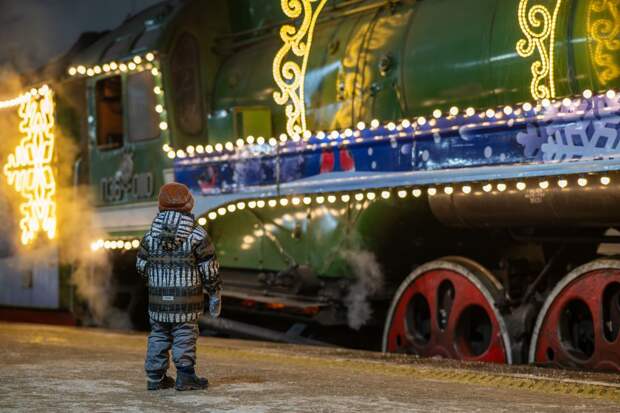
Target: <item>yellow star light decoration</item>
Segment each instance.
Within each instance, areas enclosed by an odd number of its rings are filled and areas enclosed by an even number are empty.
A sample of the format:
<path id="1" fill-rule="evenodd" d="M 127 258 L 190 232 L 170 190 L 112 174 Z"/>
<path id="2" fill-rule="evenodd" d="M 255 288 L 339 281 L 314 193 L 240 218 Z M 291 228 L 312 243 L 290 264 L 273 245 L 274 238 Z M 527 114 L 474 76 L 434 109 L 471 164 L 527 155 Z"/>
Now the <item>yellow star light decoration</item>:
<path id="1" fill-rule="evenodd" d="M 314 29 L 318 17 L 327 0 L 281 0 L 281 7 L 284 13 L 293 20 L 302 17 L 299 27 L 288 24 L 283 25 L 280 30 L 280 34 L 283 44 L 274 57 L 272 69 L 274 79 L 280 90 L 273 93 L 273 98 L 278 105 L 285 105 L 285 111 L 287 118 L 287 133 L 291 136 L 300 136 L 306 129 L 304 94 L 304 80 L 311 48 Z M 301 58 L 301 66 L 294 60 L 283 60 L 291 51 L 294 58 Z M 317 5 L 313 11 L 313 4 Z"/>
<path id="2" fill-rule="evenodd" d="M 19 103 L 18 114 L 20 118 L 19 129 L 22 138 L 14 153 L 10 154 L 4 167 L 4 172 L 8 182 L 25 200 L 19 205 L 22 218 L 19 223 L 21 231 L 21 243 L 25 245 L 31 243 L 36 237 L 39 232 L 45 232 L 49 239 L 53 239 L 56 234 L 56 205 L 55 201 L 56 185 L 52 165 L 55 139 L 54 134 L 54 103 L 52 91 L 47 85 L 23 95 Z"/>

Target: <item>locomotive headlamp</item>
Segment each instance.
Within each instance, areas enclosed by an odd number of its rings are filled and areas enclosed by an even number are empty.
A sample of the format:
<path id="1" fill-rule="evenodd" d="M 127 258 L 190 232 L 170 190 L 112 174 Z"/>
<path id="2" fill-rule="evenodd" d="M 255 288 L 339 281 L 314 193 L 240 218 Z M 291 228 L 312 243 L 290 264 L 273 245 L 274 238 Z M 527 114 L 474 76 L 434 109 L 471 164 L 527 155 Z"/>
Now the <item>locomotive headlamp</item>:
<path id="1" fill-rule="evenodd" d="M 558 186 L 561 188 L 566 188 L 568 185 L 568 181 L 565 179 L 562 179 L 558 180 Z"/>
<path id="2" fill-rule="evenodd" d="M 602 185 L 609 185 L 611 181 L 611 180 L 608 176 L 604 176 L 600 178 L 600 181 Z"/>
<path id="3" fill-rule="evenodd" d="M 547 189 L 549 186 L 549 182 L 545 180 L 539 182 L 539 187 L 542 189 Z"/>
<path id="4" fill-rule="evenodd" d="M 584 187 L 586 186 L 588 182 L 586 178 L 582 177 L 578 179 L 577 182 L 579 186 Z"/>

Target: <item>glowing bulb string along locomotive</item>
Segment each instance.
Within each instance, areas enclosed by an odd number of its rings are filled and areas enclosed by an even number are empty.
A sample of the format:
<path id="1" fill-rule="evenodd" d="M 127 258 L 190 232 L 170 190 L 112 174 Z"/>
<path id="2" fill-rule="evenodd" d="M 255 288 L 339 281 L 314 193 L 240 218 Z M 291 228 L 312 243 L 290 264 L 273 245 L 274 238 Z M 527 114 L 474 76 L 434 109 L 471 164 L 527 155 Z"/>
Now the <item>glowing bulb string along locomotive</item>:
<path id="1" fill-rule="evenodd" d="M 620 262 L 613 256 L 619 253 L 620 195 L 620 59 L 615 48 L 620 26 L 617 2 L 597 0 L 471 0 L 421 1 L 294 0 L 289 2 L 246 0 L 246 6 L 229 10 L 227 1 L 164 3 L 135 16 L 72 56 L 59 83 L 87 97 L 79 117 L 84 120 L 88 180 L 96 195 L 95 206 L 108 237 L 92 240 L 93 254 L 108 253 L 113 260 L 131 256 L 154 214 L 158 187 L 171 179 L 187 184 L 195 194 L 198 223 L 207 226 L 222 266 L 226 310 L 325 325 L 374 326 L 383 351 L 503 363 L 537 363 L 569 367 L 620 371 Z"/>

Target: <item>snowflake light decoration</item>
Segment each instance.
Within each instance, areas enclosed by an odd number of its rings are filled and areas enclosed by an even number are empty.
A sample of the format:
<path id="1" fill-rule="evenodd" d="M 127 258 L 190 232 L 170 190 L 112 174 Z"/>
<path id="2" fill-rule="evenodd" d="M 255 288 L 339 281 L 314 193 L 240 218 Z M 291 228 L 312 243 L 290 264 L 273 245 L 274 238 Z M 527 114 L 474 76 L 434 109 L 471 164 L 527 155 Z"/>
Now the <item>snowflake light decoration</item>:
<path id="1" fill-rule="evenodd" d="M 39 232 L 45 232 L 49 239 L 53 239 L 56 234 L 56 205 L 55 201 L 56 185 L 52 165 L 55 139 L 54 134 L 54 103 L 52 90 L 47 85 L 25 94 L 19 106 L 18 113 L 20 118 L 19 129 L 22 138 L 14 153 L 9 155 L 3 170 L 8 182 L 25 200 L 19 205 L 22 218 L 19 223 L 21 231 L 21 243 L 25 245 L 31 243 L 36 237 Z"/>

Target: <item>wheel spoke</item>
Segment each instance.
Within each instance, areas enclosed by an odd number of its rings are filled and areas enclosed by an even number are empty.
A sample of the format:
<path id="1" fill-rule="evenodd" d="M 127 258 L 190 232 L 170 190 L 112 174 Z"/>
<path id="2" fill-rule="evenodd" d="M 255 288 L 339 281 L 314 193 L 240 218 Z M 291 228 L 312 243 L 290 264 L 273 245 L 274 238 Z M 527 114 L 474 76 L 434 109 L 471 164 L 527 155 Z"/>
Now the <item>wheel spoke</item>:
<path id="1" fill-rule="evenodd" d="M 599 260 L 576 269 L 565 277 L 550 294 L 538 317 L 530 351 L 530 361 L 551 364 L 562 367 L 573 367 L 597 370 L 613 370 L 620 371 L 620 355 L 617 349 L 618 329 L 617 323 L 620 319 L 620 310 L 616 312 L 615 301 L 620 293 L 620 261 L 612 260 Z"/>
<path id="2" fill-rule="evenodd" d="M 462 259 L 456 263 L 441 261 L 430 263 L 404 281 L 395 298 L 384 337 L 384 350 L 389 351 L 403 351 L 403 347 L 409 347 L 408 351 L 424 356 L 439 356 L 450 358 L 485 361 L 506 362 L 507 358 L 504 341 L 497 332 L 499 328 L 498 316 L 493 310 L 493 303 L 488 301 L 497 295 L 497 291 L 490 291 L 484 286 L 490 284 L 482 279 L 487 275 L 474 273 L 470 268 L 480 269 L 479 266 L 464 267 L 469 261 Z M 404 341 L 399 336 L 404 332 L 408 338 Z"/>

